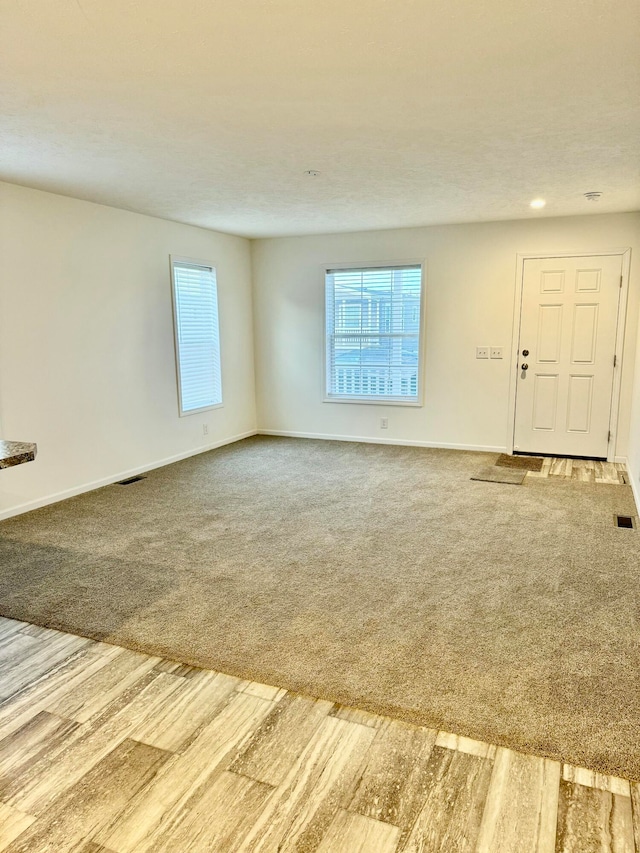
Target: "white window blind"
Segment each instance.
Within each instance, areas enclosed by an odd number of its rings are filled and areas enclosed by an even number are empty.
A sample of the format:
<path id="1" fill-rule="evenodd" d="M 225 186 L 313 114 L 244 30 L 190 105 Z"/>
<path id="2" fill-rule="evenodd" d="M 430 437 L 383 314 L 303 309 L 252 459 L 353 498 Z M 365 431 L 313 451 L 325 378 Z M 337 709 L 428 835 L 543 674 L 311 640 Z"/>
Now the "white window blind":
<path id="1" fill-rule="evenodd" d="M 326 269 L 326 399 L 356 399 L 378 401 L 419 402 L 422 277 L 422 266 L 418 264 L 405 266 L 334 269 Z"/>
<path id="2" fill-rule="evenodd" d="M 216 276 L 214 267 L 189 262 L 172 260 L 173 299 L 180 414 L 189 414 L 222 404 L 219 331 Z"/>

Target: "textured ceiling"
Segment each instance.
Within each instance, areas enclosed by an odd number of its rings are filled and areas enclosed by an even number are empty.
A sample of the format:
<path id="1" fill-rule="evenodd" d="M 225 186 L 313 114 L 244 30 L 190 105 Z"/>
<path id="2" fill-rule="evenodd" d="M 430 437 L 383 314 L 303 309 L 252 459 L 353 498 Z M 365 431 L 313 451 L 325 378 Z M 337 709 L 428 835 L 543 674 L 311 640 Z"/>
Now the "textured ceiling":
<path id="1" fill-rule="evenodd" d="M 246 236 L 299 234 L 640 209 L 640 4 L 635 0 L 253 0 L 0 0 L 0 179 Z M 587 202 L 582 194 L 595 189 L 605 193 L 598 204 Z M 534 196 L 548 199 L 541 213 L 528 209 Z M 319 177 L 304 176 L 307 169 L 319 170 Z"/>

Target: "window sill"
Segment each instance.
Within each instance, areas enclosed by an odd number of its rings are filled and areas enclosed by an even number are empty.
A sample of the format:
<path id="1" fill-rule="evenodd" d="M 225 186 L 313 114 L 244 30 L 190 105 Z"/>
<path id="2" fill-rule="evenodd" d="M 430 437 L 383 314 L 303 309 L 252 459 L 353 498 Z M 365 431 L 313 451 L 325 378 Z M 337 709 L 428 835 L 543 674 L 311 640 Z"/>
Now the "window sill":
<path id="1" fill-rule="evenodd" d="M 185 411 L 179 410 L 179 417 L 186 417 L 215 409 L 222 408 L 224 404 L 222 402 L 214 404 L 196 409 Z"/>
<path id="2" fill-rule="evenodd" d="M 324 398 L 323 402 L 328 403 L 340 403 L 386 406 L 421 407 L 423 406 L 422 400 L 404 400 L 397 398 L 374 398 L 352 397 L 343 396 L 337 397 L 327 397 Z"/>

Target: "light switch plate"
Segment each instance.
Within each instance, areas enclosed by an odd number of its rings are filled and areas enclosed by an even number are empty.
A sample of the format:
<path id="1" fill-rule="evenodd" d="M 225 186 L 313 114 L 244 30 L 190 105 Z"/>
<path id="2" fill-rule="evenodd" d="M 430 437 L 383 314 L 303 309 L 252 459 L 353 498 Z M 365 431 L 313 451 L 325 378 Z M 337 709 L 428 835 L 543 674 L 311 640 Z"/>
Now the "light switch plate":
<path id="1" fill-rule="evenodd" d="M 503 359 L 503 347 L 490 347 L 490 355 L 491 359 Z"/>
<path id="2" fill-rule="evenodd" d="M 485 347 L 476 347 L 476 359 L 489 359 L 489 347 L 483 346 Z"/>

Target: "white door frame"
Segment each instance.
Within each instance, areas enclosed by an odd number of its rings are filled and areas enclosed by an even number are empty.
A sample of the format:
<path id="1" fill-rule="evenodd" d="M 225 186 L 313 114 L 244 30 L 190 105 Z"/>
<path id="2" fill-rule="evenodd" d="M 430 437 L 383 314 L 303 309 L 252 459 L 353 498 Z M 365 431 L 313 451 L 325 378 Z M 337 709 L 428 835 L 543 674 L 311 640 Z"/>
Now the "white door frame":
<path id="1" fill-rule="evenodd" d="M 616 364 L 614 370 L 611 407 L 609 427 L 611 438 L 608 444 L 607 461 L 615 461 L 619 407 L 621 389 L 622 361 L 626 320 L 631 250 L 630 248 L 597 251 L 551 252 L 526 253 L 517 255 L 511 357 L 507 438 L 506 445 L 508 454 L 513 454 L 515 428 L 520 326 L 523 296 L 524 268 L 526 259 L 608 256 L 620 256 L 622 261 L 622 283 L 618 308 L 615 347 Z"/>

